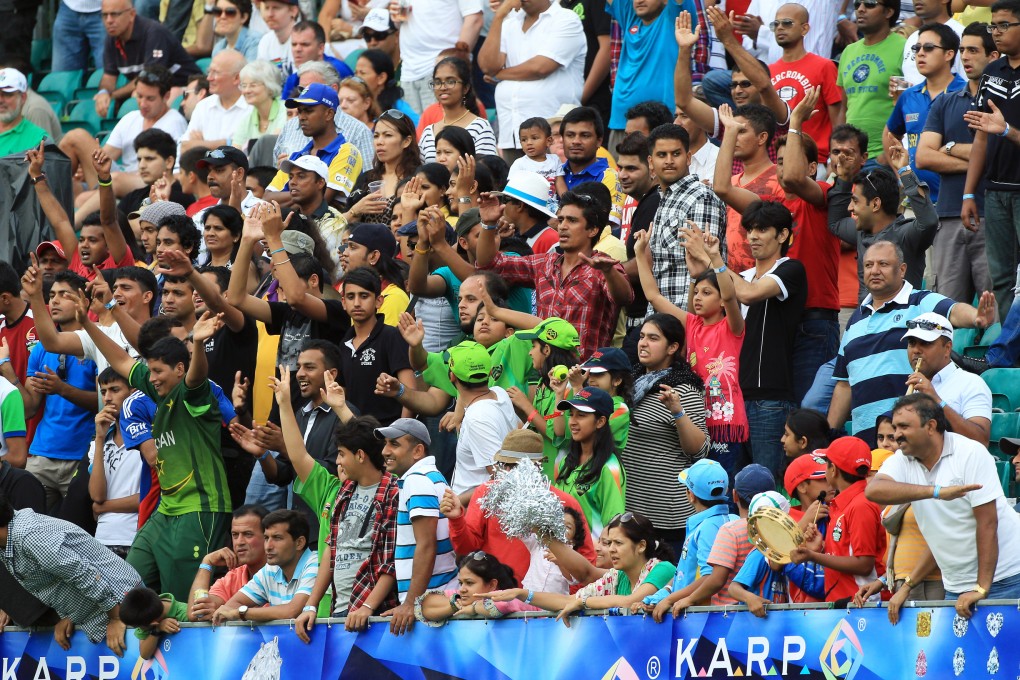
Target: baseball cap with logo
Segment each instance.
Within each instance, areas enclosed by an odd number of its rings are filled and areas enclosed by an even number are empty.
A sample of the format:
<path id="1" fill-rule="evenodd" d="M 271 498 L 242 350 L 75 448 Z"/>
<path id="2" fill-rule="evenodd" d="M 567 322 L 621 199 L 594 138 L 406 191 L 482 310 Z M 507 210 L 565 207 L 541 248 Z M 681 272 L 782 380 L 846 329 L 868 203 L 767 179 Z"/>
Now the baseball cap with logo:
<path id="1" fill-rule="evenodd" d="M 940 337 L 944 337 L 952 341 L 954 332 L 951 322 L 944 316 L 931 312 L 926 312 L 906 322 L 907 332 L 900 338 L 905 340 L 911 336 L 925 342 L 932 342 Z"/>
<path id="2" fill-rule="evenodd" d="M 796 457 L 789 464 L 784 476 L 784 486 L 787 492 L 791 497 L 795 496 L 797 486 L 804 481 L 812 479 L 825 479 L 826 463 L 824 459 L 817 456 L 812 453 Z"/>
<path id="3" fill-rule="evenodd" d="M 368 30 L 378 34 L 395 32 L 398 29 L 391 19 L 388 9 L 384 7 L 378 7 L 369 11 L 364 20 L 362 26 L 355 32 L 355 37 L 361 37 L 364 31 Z"/>
<path id="4" fill-rule="evenodd" d="M 449 360 L 448 365 L 451 372 L 460 380 L 471 383 L 479 383 L 487 380 L 492 367 L 492 358 L 484 346 L 474 341 L 464 341 L 448 350 Z"/>
<path id="5" fill-rule="evenodd" d="M 287 174 L 292 174 L 295 168 L 297 168 L 315 173 L 324 180 L 329 180 L 329 169 L 326 163 L 320 158 L 314 155 L 308 154 L 299 157 L 296 159 L 283 161 L 280 166 L 280 169 Z"/>
<path id="6" fill-rule="evenodd" d="M 776 491 L 765 491 L 754 496 L 750 501 L 748 510 L 750 515 L 752 515 L 762 508 L 769 507 L 777 508 L 788 513 L 791 507 L 788 500 Z"/>
<path id="7" fill-rule="evenodd" d="M 41 258 L 46 251 L 53 250 L 61 259 L 68 260 L 59 241 L 47 241 L 39 244 L 35 250 L 35 253 L 37 257 Z"/>
<path id="8" fill-rule="evenodd" d="M 285 101 L 287 108 L 295 108 L 299 106 L 311 106 L 322 105 L 335 110 L 339 109 L 338 93 L 330 87 L 320 83 L 312 83 L 305 88 L 295 97 L 290 98 Z"/>
<path id="9" fill-rule="evenodd" d="M 19 71 L 13 68 L 4 68 L 0 70 L 0 91 L 7 92 L 19 92 L 23 93 L 27 92 L 28 86 L 25 75 Z"/>
<path id="10" fill-rule="evenodd" d="M 590 387 L 585 387 L 569 399 L 561 400 L 555 408 L 559 411 L 565 411 L 571 407 L 583 412 L 592 413 L 608 417 L 612 415 L 615 410 L 613 399 L 607 392 L 598 388 Z"/>
<path id="11" fill-rule="evenodd" d="M 314 241 L 311 236 L 302 232 L 295 230 L 286 230 L 281 233 L 281 242 L 286 252 L 290 255 L 296 255 L 303 254 L 311 256 L 314 254 Z"/>
<path id="12" fill-rule="evenodd" d="M 861 438 L 847 436 L 836 439 L 825 449 L 816 450 L 815 455 L 826 459 L 839 469 L 851 475 L 865 476 L 872 466 L 872 456 L 870 447 Z"/>
<path id="13" fill-rule="evenodd" d="M 233 164 L 244 169 L 247 172 L 249 168 L 248 158 L 241 150 L 231 146 L 221 146 L 206 152 L 205 156 L 196 163 L 196 167 L 203 169 L 210 167 L 221 167 L 229 164 Z"/>
<path id="14" fill-rule="evenodd" d="M 587 361 L 580 366 L 591 373 L 602 373 L 612 371 L 631 371 L 632 367 L 625 352 L 621 349 L 613 347 L 604 347 L 596 350 Z"/>
<path id="15" fill-rule="evenodd" d="M 677 479 L 700 500 L 709 501 L 724 499 L 728 490 L 728 475 L 725 469 L 718 462 L 708 459 L 701 459 L 689 468 L 680 472 Z"/>
<path id="16" fill-rule="evenodd" d="M 556 317 L 550 317 L 531 330 L 518 332 L 514 337 L 525 340 L 538 340 L 559 348 L 569 350 L 576 350 L 579 346 L 579 336 L 573 325 L 563 319 Z"/>

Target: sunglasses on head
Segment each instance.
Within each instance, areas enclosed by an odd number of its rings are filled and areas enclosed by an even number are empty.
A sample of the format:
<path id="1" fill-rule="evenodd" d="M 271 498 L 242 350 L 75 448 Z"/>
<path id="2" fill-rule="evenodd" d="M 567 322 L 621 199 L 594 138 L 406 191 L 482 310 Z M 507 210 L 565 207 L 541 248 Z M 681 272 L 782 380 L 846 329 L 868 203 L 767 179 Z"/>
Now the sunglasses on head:
<path id="1" fill-rule="evenodd" d="M 479 550 L 472 553 L 467 556 L 467 561 L 488 562 L 493 556 L 481 550 Z"/>
<path id="2" fill-rule="evenodd" d="M 745 89 L 752 87 L 753 83 L 751 81 L 744 79 L 746 80 L 733 81 L 729 84 L 731 89 L 736 89 L 740 88 Z"/>
<path id="3" fill-rule="evenodd" d="M 927 331 L 948 331 L 951 330 L 935 322 L 927 320 L 908 320 L 906 324 L 908 329 L 919 329 Z"/>
<path id="4" fill-rule="evenodd" d="M 375 121 L 376 123 L 383 118 L 386 117 L 396 120 L 402 120 L 407 117 L 405 113 L 397 109 L 388 109 L 381 114 Z"/>
<path id="5" fill-rule="evenodd" d="M 628 512 L 621 513 L 617 515 L 611 520 L 610 524 L 616 523 L 623 524 L 633 521 L 636 519 L 633 512 L 627 511 Z"/>
<path id="6" fill-rule="evenodd" d="M 137 78 L 140 82 L 151 85 L 158 85 L 163 82 L 163 78 L 160 74 L 145 70 L 143 70 L 138 74 Z"/>

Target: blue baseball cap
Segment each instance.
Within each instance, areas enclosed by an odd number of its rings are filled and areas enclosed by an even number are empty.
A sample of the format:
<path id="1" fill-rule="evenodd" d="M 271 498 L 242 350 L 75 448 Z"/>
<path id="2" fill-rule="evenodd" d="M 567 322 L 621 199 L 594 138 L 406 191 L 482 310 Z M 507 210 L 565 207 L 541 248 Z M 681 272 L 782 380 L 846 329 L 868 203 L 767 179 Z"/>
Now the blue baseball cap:
<path id="1" fill-rule="evenodd" d="M 725 499 L 728 489 L 729 480 L 727 472 L 718 462 L 707 459 L 701 459 L 689 468 L 680 472 L 677 479 L 700 500 L 709 501 Z"/>
<path id="2" fill-rule="evenodd" d="M 556 408 L 560 411 L 565 411 L 570 408 L 575 408 L 583 412 L 596 414 L 608 417 L 612 415 L 615 410 L 615 406 L 612 397 L 603 390 L 591 387 L 585 387 L 574 395 L 571 399 L 563 400 L 558 403 Z"/>
<path id="3" fill-rule="evenodd" d="M 587 361 L 582 364 L 582 368 L 586 369 L 592 373 L 601 373 L 611 371 L 632 371 L 632 366 L 625 352 L 621 349 L 613 347 L 604 347 L 596 350 Z"/>
<path id="4" fill-rule="evenodd" d="M 339 109 L 338 93 L 330 87 L 320 83 L 312 83 L 306 87 L 295 97 L 287 99 L 285 103 L 287 108 L 295 108 L 299 106 L 308 106 L 323 105 L 335 110 Z"/>
<path id="5" fill-rule="evenodd" d="M 734 478 L 734 489 L 740 499 L 747 503 L 758 494 L 776 490 L 776 481 L 771 471 L 763 465 L 751 463 L 745 466 Z"/>

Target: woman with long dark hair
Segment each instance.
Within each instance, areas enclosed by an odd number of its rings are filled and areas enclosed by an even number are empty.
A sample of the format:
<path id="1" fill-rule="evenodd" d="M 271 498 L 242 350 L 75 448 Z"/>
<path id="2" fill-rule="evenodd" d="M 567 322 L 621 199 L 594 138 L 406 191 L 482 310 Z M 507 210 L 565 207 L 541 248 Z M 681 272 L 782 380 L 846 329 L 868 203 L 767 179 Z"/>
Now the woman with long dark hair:
<path id="1" fill-rule="evenodd" d="M 374 168 L 360 175 L 348 201 L 349 209 L 344 215 L 348 222 L 366 221 L 387 224 L 391 221 L 393 203 L 400 199 L 395 190 L 402 179 L 412 176 L 421 163 L 419 150 L 416 139 L 414 122 L 400 110 L 390 109 L 383 112 L 376 120 L 373 131 L 376 160 Z"/>
<path id="2" fill-rule="evenodd" d="M 443 107 L 443 119 L 425 127 L 419 140 L 422 155 L 425 162 L 433 162 L 436 157 L 436 134 L 442 130 L 455 126 L 465 129 L 472 137 L 477 155 L 495 155 L 497 152 L 493 130 L 487 118 L 476 114 L 472 109 L 475 104 L 475 94 L 472 86 L 470 67 L 462 58 L 450 56 L 440 60 L 434 68 L 431 85 L 438 103 Z"/>
<path id="3" fill-rule="evenodd" d="M 498 618 L 517 611 L 541 611 L 538 607 L 513 600 L 497 602 L 485 596 L 490 593 L 515 588 L 518 584 L 512 569 L 490 554 L 480 550 L 467 555 L 460 561 L 458 576 L 459 586 L 458 590 L 429 591 L 417 598 L 414 604 L 415 616 L 417 620 L 430 627 L 440 627 L 450 618 L 461 615 Z"/>
<path id="4" fill-rule="evenodd" d="M 453 126 L 446 126 L 435 134 L 435 161 L 444 165 L 452 173 L 457 167 L 457 163 L 462 157 L 475 155 L 475 147 L 473 138 L 464 128 Z"/>
<path id="5" fill-rule="evenodd" d="M 568 412 L 568 427 L 571 438 L 569 445 L 557 458 L 554 468 L 554 486 L 576 498 L 596 540 L 611 520 L 625 510 L 626 475 L 617 457 L 613 434 L 608 422 L 615 409 L 612 397 L 605 391 L 590 386 L 580 389 L 571 399 L 559 401 L 557 411 Z"/>
<path id="6" fill-rule="evenodd" d="M 418 115 L 403 98 L 403 92 L 395 79 L 395 66 L 390 56 L 384 51 L 377 49 L 366 49 L 357 59 L 355 71 L 355 75 L 367 84 L 373 95 L 381 111 L 395 109 L 400 111 L 412 119 L 413 126 L 417 125 Z"/>
<path id="7" fill-rule="evenodd" d="M 635 371 L 634 397 L 627 448 L 620 455 L 628 476 L 629 492 L 626 499 L 626 509 L 642 513 L 655 524 L 657 537 L 670 543 L 678 553 L 683 543 L 687 518 L 695 512 L 676 480 L 680 472 L 708 454 L 711 444 L 707 432 L 703 381 L 692 371 L 683 354 L 685 331 L 679 320 L 669 314 L 655 313 L 646 318 L 641 328 L 637 347 L 640 366 Z"/>

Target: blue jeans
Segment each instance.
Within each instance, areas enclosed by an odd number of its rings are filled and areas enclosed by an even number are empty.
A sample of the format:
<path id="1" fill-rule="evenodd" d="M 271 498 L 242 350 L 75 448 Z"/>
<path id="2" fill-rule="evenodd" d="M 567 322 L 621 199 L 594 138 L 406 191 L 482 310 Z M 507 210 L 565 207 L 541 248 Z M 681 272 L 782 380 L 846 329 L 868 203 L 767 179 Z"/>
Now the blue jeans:
<path id="1" fill-rule="evenodd" d="M 101 69 L 103 65 L 103 51 L 106 33 L 99 11 L 86 13 L 77 12 L 71 9 L 65 4 L 61 3 L 53 26 L 53 45 L 52 66 L 54 71 L 86 70 L 88 63 L 88 58 L 91 53 L 96 68 Z"/>
<path id="2" fill-rule="evenodd" d="M 457 432 L 448 432 L 440 430 L 439 424 L 443 414 L 432 417 L 426 417 L 424 421 L 427 427 L 431 440 L 429 451 L 436 459 L 436 467 L 448 482 L 451 481 L 456 464 L 456 453 L 458 436 Z"/>
<path id="3" fill-rule="evenodd" d="M 1005 319 L 1013 300 L 1012 290 L 1020 257 L 1018 257 L 1018 239 L 1020 239 L 1020 192 L 986 191 L 985 212 L 982 226 L 986 235 L 986 249 L 989 278 L 998 303 L 1000 319 Z"/>
<path id="4" fill-rule="evenodd" d="M 837 357 L 833 358 L 819 367 L 813 383 L 801 403 L 801 408 L 812 409 L 827 415 L 836 381 L 832 378 Z"/>
<path id="5" fill-rule="evenodd" d="M 781 480 L 785 461 L 785 452 L 781 441 L 788 416 L 795 406 L 792 402 L 777 400 L 760 400 L 756 401 L 745 401 L 750 433 L 749 445 L 752 462 L 760 464 L 768 468 L 777 480 Z"/>
<path id="6" fill-rule="evenodd" d="M 836 316 L 832 319 L 810 319 L 802 321 L 798 326 L 794 343 L 793 365 L 794 403 L 801 404 L 812 385 L 821 366 L 837 355 L 839 344 L 839 325 Z"/>
<path id="7" fill-rule="evenodd" d="M 990 367 L 1010 368 L 1016 366 L 1020 355 L 1020 296 L 1015 292 L 1009 310 L 1005 316 L 1001 317 L 1002 328 L 1000 334 L 989 348 L 985 357 Z M 1017 287 L 1014 291 L 1020 290 L 1020 265 L 1017 269 Z"/>
<path id="8" fill-rule="evenodd" d="M 1018 574 L 993 582 L 985 599 L 989 599 L 1020 600 L 1020 574 Z M 946 591 L 945 600 L 954 600 L 958 599 L 961 593 L 953 593 Z"/>
<path id="9" fill-rule="evenodd" d="M 731 96 L 731 89 L 732 71 L 724 69 L 714 69 L 703 75 L 701 84 L 702 90 L 708 102 L 712 107 L 717 109 L 724 103 L 736 108 Z"/>

